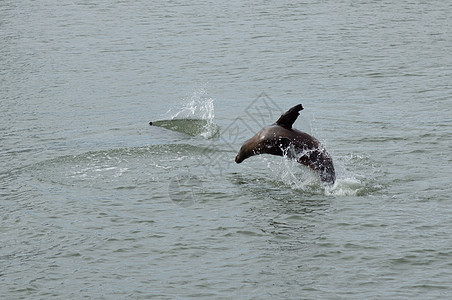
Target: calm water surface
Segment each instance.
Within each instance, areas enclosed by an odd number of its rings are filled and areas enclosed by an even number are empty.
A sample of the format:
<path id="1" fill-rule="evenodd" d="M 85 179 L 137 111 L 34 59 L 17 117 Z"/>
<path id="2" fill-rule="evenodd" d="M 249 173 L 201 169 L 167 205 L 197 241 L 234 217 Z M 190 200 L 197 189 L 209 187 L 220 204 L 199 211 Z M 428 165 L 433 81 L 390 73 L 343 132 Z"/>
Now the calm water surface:
<path id="1" fill-rule="evenodd" d="M 187 3 L 183 1 L 1 1 L 0 6 L 0 292 L 3 299 L 187 299 L 446 299 L 452 297 L 452 172 L 452 34 L 450 1 L 247 1 Z M 339 177 L 334 187 L 324 187 L 309 170 L 285 158 L 266 156 L 254 157 L 237 166 L 233 160 L 241 144 L 263 126 L 274 122 L 283 111 L 301 102 L 305 108 L 294 126 L 319 138 L 333 157 Z M 149 126 L 148 121 L 161 121 L 155 126 Z"/>

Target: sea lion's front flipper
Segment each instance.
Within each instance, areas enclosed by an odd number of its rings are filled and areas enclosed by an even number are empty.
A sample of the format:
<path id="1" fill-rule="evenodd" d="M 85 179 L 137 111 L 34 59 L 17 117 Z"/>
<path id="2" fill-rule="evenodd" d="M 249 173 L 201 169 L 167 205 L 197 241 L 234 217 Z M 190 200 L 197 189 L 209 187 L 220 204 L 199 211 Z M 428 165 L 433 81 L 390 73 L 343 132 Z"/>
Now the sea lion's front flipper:
<path id="1" fill-rule="evenodd" d="M 291 129 L 293 124 L 296 120 L 299 115 L 299 111 L 303 110 L 303 106 L 299 104 L 291 108 L 280 117 L 276 122 L 276 124 L 285 128 L 290 129 Z"/>

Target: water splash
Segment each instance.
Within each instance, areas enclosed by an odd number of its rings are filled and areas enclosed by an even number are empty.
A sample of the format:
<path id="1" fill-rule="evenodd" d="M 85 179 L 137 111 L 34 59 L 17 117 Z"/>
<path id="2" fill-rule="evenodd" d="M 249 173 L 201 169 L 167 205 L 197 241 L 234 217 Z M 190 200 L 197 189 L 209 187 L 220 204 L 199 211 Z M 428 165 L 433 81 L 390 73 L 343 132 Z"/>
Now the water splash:
<path id="1" fill-rule="evenodd" d="M 194 91 L 190 97 L 184 99 L 182 103 L 175 106 L 171 108 L 167 111 L 166 116 L 170 119 L 194 119 L 198 118 L 204 120 L 208 120 L 213 121 L 214 117 L 214 102 L 213 98 L 209 97 L 203 87 Z"/>
<path id="2" fill-rule="evenodd" d="M 305 166 L 301 165 L 292 158 L 283 157 L 276 159 L 269 157 L 262 156 L 261 159 L 265 161 L 272 174 L 273 180 L 284 183 L 284 185 L 294 190 L 310 194 L 322 194 L 328 196 L 335 196 L 339 197 L 348 196 L 364 196 L 372 193 L 381 190 L 382 186 L 376 183 L 370 175 L 360 174 L 364 171 L 368 169 L 368 165 L 367 160 L 362 158 L 353 156 L 350 158 L 349 156 L 336 158 L 335 162 L 337 179 L 334 185 L 330 185 L 322 183 L 317 173 Z"/>
<path id="3" fill-rule="evenodd" d="M 365 185 L 360 180 L 351 177 L 351 178 L 338 178 L 333 186 L 326 186 L 324 191 L 325 195 L 332 196 L 363 196 L 367 194 L 365 189 Z"/>
<path id="4" fill-rule="evenodd" d="M 208 139 L 218 137 L 219 133 L 219 126 L 214 121 L 215 114 L 214 113 L 214 99 L 208 96 L 206 91 L 202 88 L 193 91 L 192 96 L 185 98 L 183 102 L 169 109 L 164 116 L 165 120 L 153 122 L 149 124 L 162 127 L 172 130 L 181 132 L 193 136 L 200 136 Z"/>
<path id="5" fill-rule="evenodd" d="M 260 159 L 264 160 L 267 164 L 267 168 L 271 171 L 267 174 L 271 174 L 272 178 L 275 182 L 281 182 L 293 190 L 305 192 L 311 194 L 316 194 L 320 193 L 322 184 L 317 174 L 306 167 L 301 165 L 293 159 L 283 157 L 275 159 L 274 157 L 261 156 Z"/>

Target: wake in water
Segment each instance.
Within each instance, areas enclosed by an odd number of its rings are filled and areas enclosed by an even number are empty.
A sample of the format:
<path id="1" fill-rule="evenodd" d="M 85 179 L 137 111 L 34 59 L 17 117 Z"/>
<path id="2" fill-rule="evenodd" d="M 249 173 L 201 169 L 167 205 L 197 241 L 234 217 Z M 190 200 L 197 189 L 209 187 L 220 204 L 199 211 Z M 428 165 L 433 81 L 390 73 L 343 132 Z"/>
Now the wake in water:
<path id="1" fill-rule="evenodd" d="M 214 121 L 214 100 L 207 96 L 205 89 L 199 89 L 189 98 L 185 99 L 183 103 L 175 106 L 168 110 L 164 117 L 164 120 L 150 122 L 150 125 L 162 127 L 171 130 L 183 133 L 192 136 L 200 136 L 207 139 L 215 138 L 219 136 L 219 126 Z"/>

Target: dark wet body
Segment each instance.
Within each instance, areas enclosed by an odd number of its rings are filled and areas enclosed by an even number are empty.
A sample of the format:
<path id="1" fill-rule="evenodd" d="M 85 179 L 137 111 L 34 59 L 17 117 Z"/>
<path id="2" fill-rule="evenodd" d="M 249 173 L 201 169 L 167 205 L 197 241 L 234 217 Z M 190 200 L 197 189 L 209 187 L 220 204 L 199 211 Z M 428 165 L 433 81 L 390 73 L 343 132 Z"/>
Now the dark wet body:
<path id="1" fill-rule="evenodd" d="M 333 184 L 336 178 L 333 164 L 331 156 L 327 153 L 322 144 L 314 137 L 304 132 L 292 128 L 293 123 L 299 115 L 298 111 L 303 109 L 302 105 L 297 105 L 289 110 L 274 124 L 263 128 L 254 136 L 243 144 L 235 160 L 238 164 L 247 158 L 255 155 L 264 154 L 270 154 L 292 158 L 318 172 L 322 181 L 328 183 Z"/>

